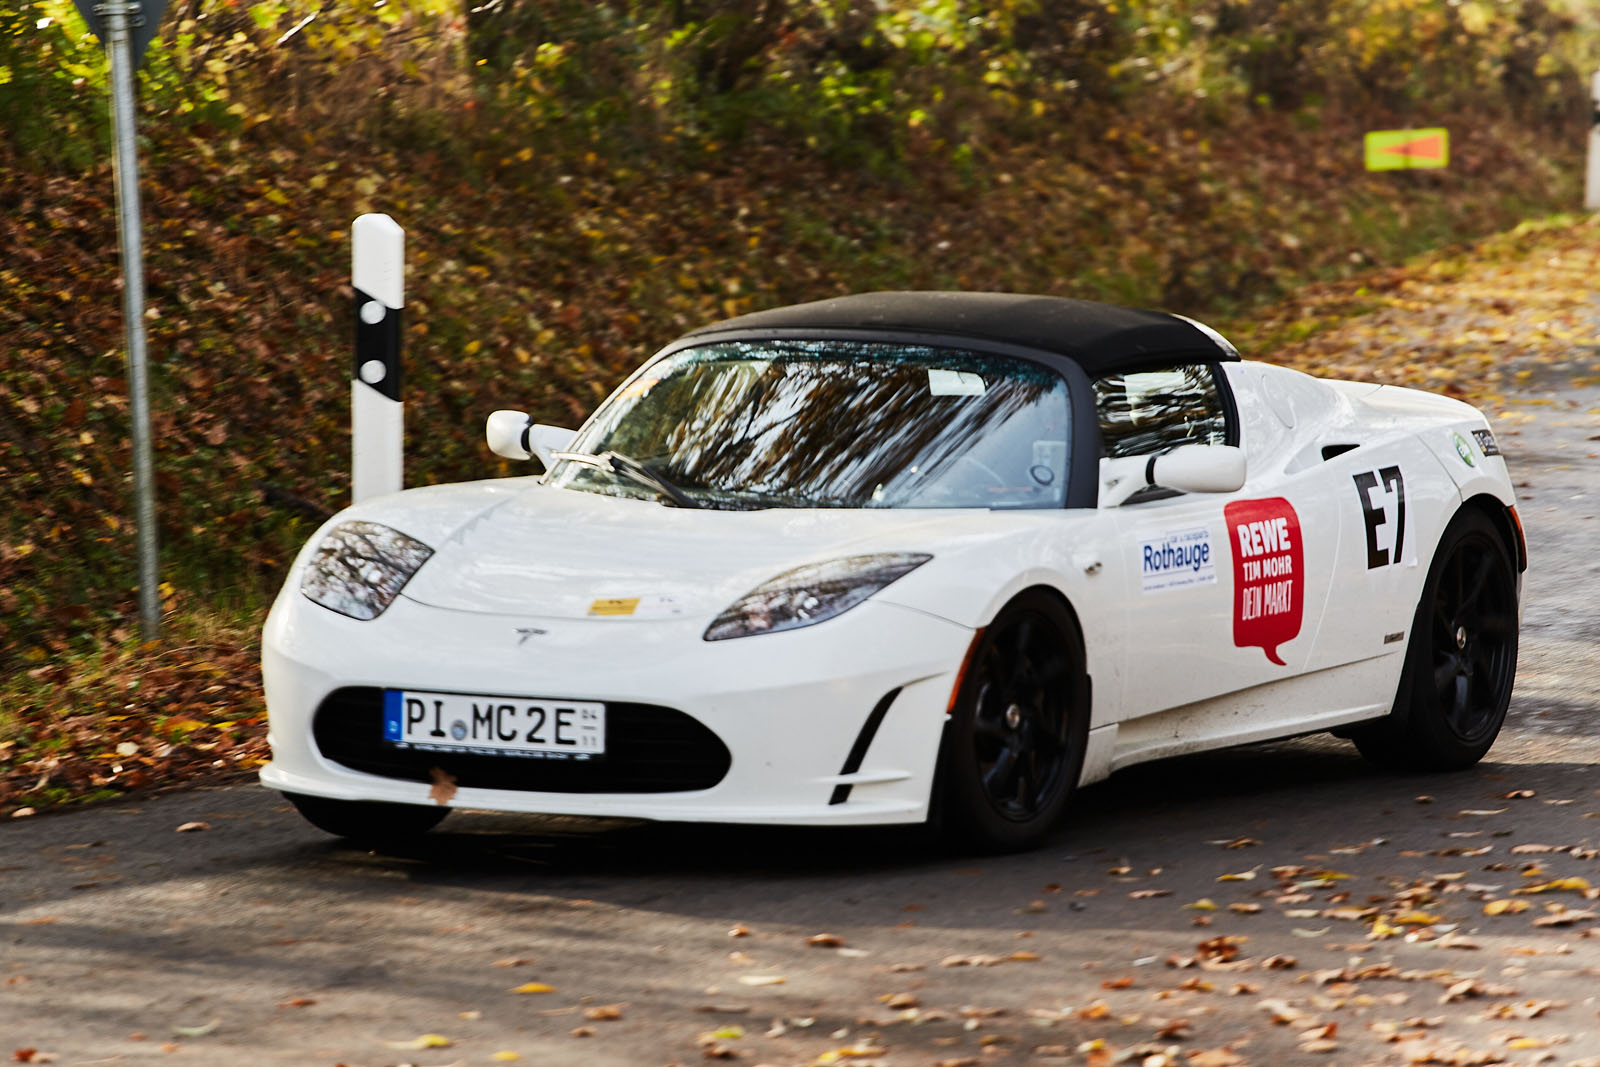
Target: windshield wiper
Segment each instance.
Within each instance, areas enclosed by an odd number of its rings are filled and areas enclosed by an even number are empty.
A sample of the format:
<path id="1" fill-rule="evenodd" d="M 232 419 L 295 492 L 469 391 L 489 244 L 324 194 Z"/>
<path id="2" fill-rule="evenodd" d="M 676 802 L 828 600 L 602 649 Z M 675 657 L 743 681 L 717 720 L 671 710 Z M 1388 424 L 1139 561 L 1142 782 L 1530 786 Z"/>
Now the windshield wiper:
<path id="1" fill-rule="evenodd" d="M 552 452 L 553 459 L 567 460 L 598 469 L 611 471 L 653 490 L 676 506 L 687 508 L 702 508 L 701 504 L 686 494 L 682 489 L 660 474 L 640 461 L 614 451 L 609 450 L 596 454 L 566 451 Z"/>

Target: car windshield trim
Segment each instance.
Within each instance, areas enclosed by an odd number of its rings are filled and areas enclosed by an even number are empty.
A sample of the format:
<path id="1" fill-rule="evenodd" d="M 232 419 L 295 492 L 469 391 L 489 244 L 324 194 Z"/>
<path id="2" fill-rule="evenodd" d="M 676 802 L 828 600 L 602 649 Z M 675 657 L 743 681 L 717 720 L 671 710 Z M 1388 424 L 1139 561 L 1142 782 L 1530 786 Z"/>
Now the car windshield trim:
<path id="1" fill-rule="evenodd" d="M 560 451 L 552 453 L 552 458 L 560 461 L 575 462 L 594 469 L 608 470 L 630 479 L 643 486 L 656 490 L 658 495 L 674 506 L 693 509 L 704 506 L 690 496 L 681 488 L 644 463 L 613 450 L 608 450 L 597 454 L 571 451 Z"/>

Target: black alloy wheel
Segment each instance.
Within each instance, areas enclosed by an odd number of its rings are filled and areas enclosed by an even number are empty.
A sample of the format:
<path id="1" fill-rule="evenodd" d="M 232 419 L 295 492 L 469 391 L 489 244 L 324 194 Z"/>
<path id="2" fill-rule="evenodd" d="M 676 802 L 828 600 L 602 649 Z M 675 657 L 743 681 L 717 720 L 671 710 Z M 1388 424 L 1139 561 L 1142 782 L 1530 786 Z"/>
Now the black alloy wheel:
<path id="1" fill-rule="evenodd" d="M 1472 765 L 1486 754 L 1503 724 L 1515 677 L 1518 639 L 1518 590 L 1513 561 L 1496 528 L 1481 512 L 1470 510 L 1459 513 L 1444 533 L 1415 615 L 1394 714 L 1388 719 L 1361 728 L 1352 735 L 1362 753 L 1382 765 L 1419 770 L 1452 770 Z"/>
<path id="2" fill-rule="evenodd" d="M 1082 643 L 1075 620 L 1057 598 L 1043 591 L 1028 591 L 1002 610 L 980 639 L 966 672 L 945 740 L 943 773 L 949 817 L 967 839 L 988 848 L 1019 849 L 1037 844 L 1059 818 L 1081 771 L 1088 723 L 1087 681 L 1082 668 Z"/>

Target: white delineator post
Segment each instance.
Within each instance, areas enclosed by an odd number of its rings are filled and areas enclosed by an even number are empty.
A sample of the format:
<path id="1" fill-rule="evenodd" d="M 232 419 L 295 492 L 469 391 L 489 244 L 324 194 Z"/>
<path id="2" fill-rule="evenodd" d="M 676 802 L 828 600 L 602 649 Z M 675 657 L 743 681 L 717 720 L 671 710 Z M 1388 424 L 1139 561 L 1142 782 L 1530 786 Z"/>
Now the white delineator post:
<path id="1" fill-rule="evenodd" d="M 387 214 L 364 214 L 352 224 L 352 278 L 355 306 L 355 350 L 352 373 L 352 503 L 403 488 L 403 402 L 401 398 L 401 312 L 404 302 L 404 230 Z"/>
<path id="2" fill-rule="evenodd" d="M 1592 116 L 1588 142 L 1587 170 L 1585 204 L 1586 210 L 1600 210 L 1600 71 L 1592 76 L 1591 89 Z"/>

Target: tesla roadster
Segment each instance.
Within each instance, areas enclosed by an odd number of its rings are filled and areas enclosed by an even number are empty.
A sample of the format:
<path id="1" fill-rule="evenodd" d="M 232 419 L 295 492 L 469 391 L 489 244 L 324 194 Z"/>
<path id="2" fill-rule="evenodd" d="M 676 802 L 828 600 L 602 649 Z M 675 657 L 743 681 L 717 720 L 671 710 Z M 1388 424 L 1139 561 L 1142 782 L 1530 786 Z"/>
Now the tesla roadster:
<path id="1" fill-rule="evenodd" d="M 1180 316 L 1035 295 L 933 292 L 861 294 L 750 314 L 690 332 L 642 365 L 574 432 L 507 409 L 488 416 L 487 445 L 498 455 L 543 463 L 543 473 L 407 490 L 365 501 L 331 518 L 302 549 L 266 623 L 262 652 L 273 758 L 260 775 L 321 829 L 356 839 L 388 841 L 427 830 L 454 808 L 685 821 L 787 824 L 932 824 L 996 849 L 1037 844 L 1067 808 L 1074 790 L 1134 763 L 1223 746 L 1332 730 L 1385 766 L 1437 770 L 1466 767 L 1486 754 L 1505 716 L 1515 670 L 1525 547 L 1504 460 L 1484 416 L 1463 402 L 1402 388 L 1324 379 L 1245 360 L 1216 331 Z"/>

